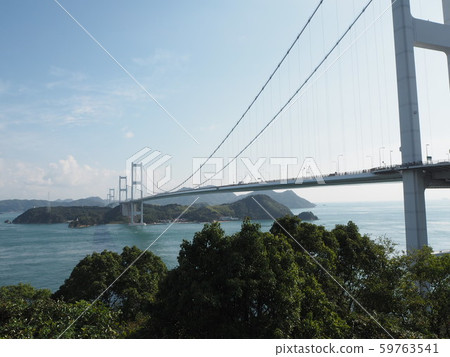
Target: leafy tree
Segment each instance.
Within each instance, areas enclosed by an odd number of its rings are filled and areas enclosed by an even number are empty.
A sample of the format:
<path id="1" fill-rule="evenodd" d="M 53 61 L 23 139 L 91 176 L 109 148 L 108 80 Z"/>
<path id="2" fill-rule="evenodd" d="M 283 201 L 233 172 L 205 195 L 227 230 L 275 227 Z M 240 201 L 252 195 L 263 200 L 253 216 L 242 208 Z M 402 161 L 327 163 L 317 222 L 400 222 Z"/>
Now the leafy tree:
<path id="1" fill-rule="evenodd" d="M 170 272 L 163 283 L 152 313 L 152 328 L 148 334 L 153 337 L 214 338 L 248 338 L 289 337 L 298 322 L 301 298 L 298 274 L 293 252 L 289 244 L 281 238 L 260 231 L 259 225 L 244 221 L 241 232 L 227 238 L 218 223 L 207 224 L 200 233 L 196 233 L 192 242 L 183 241 L 178 259 L 179 266 Z"/>
<path id="2" fill-rule="evenodd" d="M 70 276 L 53 296 L 56 300 L 60 298 L 68 302 L 73 302 L 81 300 L 92 301 L 101 295 L 109 286 L 121 273 L 121 257 L 117 253 L 105 250 L 101 253 L 94 253 L 87 256 L 78 263 L 73 270 Z M 119 298 L 113 289 L 109 289 L 101 296 L 101 301 L 113 307 Z"/>
<path id="3" fill-rule="evenodd" d="M 143 318 L 149 308 L 149 304 L 153 303 L 159 288 L 160 283 L 167 273 L 167 267 L 159 257 L 149 251 L 144 252 L 134 246 L 124 248 L 121 254 L 121 264 L 122 272 L 125 268 L 130 267 L 127 271 L 112 287 L 114 293 L 120 297 L 120 305 L 124 318 L 128 320 L 139 319 Z M 134 261 L 134 265 L 130 266 Z"/>
<path id="4" fill-rule="evenodd" d="M 230 254 L 226 255 L 228 262 L 227 287 L 233 296 L 232 304 L 235 329 L 239 336 L 266 338 L 281 337 L 287 338 L 292 336 L 295 326 L 299 323 L 302 295 L 298 268 L 295 262 L 294 252 L 284 238 L 261 232 L 259 225 L 244 221 L 240 232 L 231 237 Z"/>
<path id="5" fill-rule="evenodd" d="M 102 303 L 98 303 L 92 306 L 86 301 L 81 301 L 74 303 L 67 303 L 60 300 L 56 301 L 51 298 L 51 291 L 43 289 L 36 289 L 26 283 L 13 286 L 5 286 L 0 288 L 0 338 L 56 338 L 64 332 L 61 337 L 68 338 L 114 338 L 120 336 L 119 319 L 119 313 L 112 311 Z"/>
<path id="6" fill-rule="evenodd" d="M 258 224 L 252 224 L 247 220 L 243 223 L 241 231 L 230 237 L 226 236 L 218 223 L 206 225 L 203 230 L 195 235 L 192 243 L 184 241 L 178 258 L 179 266 L 170 272 L 163 283 L 152 313 L 152 324 L 148 334 L 153 337 L 214 338 L 257 338 L 322 337 L 326 336 L 326 331 L 346 329 L 345 323 L 334 313 L 323 292 L 318 285 L 309 285 L 309 281 L 300 270 L 296 262 L 296 255 L 290 244 L 284 236 L 261 232 Z M 315 311 L 304 308 L 314 304 Z"/>
<path id="7" fill-rule="evenodd" d="M 432 338 L 450 338 L 450 254 L 445 254 L 441 256 L 433 255 L 431 247 L 425 247 L 413 253 L 400 257 L 398 261 L 402 268 L 403 272 L 397 292 L 403 297 L 403 304 L 399 310 L 405 327 L 411 330 L 416 331 L 424 336 Z"/>
<path id="8" fill-rule="evenodd" d="M 398 257 L 394 255 L 394 246 L 388 239 L 372 240 L 368 236 L 360 234 L 357 226 L 352 221 L 345 225 L 338 225 L 330 231 L 317 226 L 302 222 L 295 217 L 286 216 L 279 220 L 283 229 L 275 222 L 271 230 L 272 234 L 283 234 L 290 237 L 290 242 L 297 255 L 296 260 L 300 271 L 304 274 L 306 292 L 316 285 L 309 295 L 305 293 L 301 311 L 308 311 L 307 315 L 302 315 L 303 331 L 307 330 L 318 336 L 323 333 L 329 337 L 366 338 L 386 338 L 388 334 L 347 294 L 349 293 L 392 335 L 399 338 L 438 337 L 448 337 L 450 328 L 449 312 L 450 288 L 450 255 L 439 257 L 431 254 L 431 248 L 426 247 L 416 253 Z M 339 314 L 339 319 L 331 319 L 339 329 L 325 329 L 333 324 L 326 324 L 319 328 L 317 322 L 321 319 L 313 318 L 310 324 L 307 319 L 318 309 Z M 320 268 L 317 261 L 333 276 L 333 279 Z M 345 334 L 345 325 L 350 327 Z M 309 254 L 305 253 L 301 246 L 307 250 Z M 345 288 L 346 293 L 338 284 Z M 310 326 L 316 327 L 315 331 Z"/>
<path id="9" fill-rule="evenodd" d="M 375 243 L 366 236 L 362 236 L 355 225 L 351 221 L 346 225 L 338 225 L 330 232 L 323 227 L 308 223 L 302 222 L 297 217 L 285 216 L 272 226 L 271 232 L 275 234 L 283 234 L 290 237 L 289 241 L 296 252 L 296 261 L 305 282 L 303 287 L 307 293 L 303 306 L 305 313 L 302 317 L 302 337 L 331 337 L 335 338 L 350 337 L 357 337 L 353 333 L 359 320 L 360 314 L 367 316 L 347 293 L 355 297 L 365 308 L 373 312 L 380 307 L 385 307 L 386 297 L 393 293 L 385 288 L 390 281 L 391 274 L 394 269 L 389 268 L 389 255 L 391 251 L 384 245 Z M 368 324 L 375 324 L 375 328 L 379 328 L 370 318 Z M 385 333 L 382 329 L 379 333 L 386 337 Z M 387 309 L 392 307 L 389 303 Z M 380 308 L 378 312 L 384 311 Z"/>
<path id="10" fill-rule="evenodd" d="M 295 252 L 296 262 L 298 266 L 302 283 L 300 288 L 304 294 L 302 302 L 301 318 L 295 336 L 299 338 L 321 338 L 328 337 L 341 338 L 347 335 L 349 328 L 344 318 L 337 313 L 339 309 L 338 304 L 333 297 L 340 292 L 339 287 L 324 270 L 325 269 L 332 275 L 336 275 L 336 270 L 338 243 L 333 234 L 321 226 L 303 222 L 296 216 L 286 216 L 273 223 L 270 233 L 285 236 Z"/>
<path id="11" fill-rule="evenodd" d="M 94 253 L 81 260 L 73 270 L 70 276 L 53 296 L 56 300 L 60 298 L 68 302 L 83 300 L 92 301 L 101 295 L 100 300 L 107 305 L 116 310 L 121 310 L 123 319 L 130 320 L 143 318 L 143 311 L 148 310 L 148 306 L 154 299 L 159 283 L 167 272 L 167 268 L 160 258 L 148 251 L 144 252 L 134 246 L 124 248 L 121 254 L 105 250 L 101 253 Z M 126 272 L 121 276 L 120 275 L 128 268 Z"/>

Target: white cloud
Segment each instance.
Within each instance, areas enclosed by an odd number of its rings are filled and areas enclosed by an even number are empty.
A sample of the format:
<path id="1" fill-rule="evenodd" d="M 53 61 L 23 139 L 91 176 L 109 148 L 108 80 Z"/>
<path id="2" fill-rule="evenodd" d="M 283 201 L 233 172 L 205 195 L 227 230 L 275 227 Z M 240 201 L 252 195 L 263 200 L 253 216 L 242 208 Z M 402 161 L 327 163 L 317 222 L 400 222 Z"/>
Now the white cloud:
<path id="1" fill-rule="evenodd" d="M 132 139 L 133 138 L 135 134 L 134 133 L 129 127 L 126 126 L 121 129 L 124 134 L 123 133 L 124 137 L 124 138 L 128 139 Z"/>
<path id="2" fill-rule="evenodd" d="M 117 175 L 117 173 L 111 170 L 106 169 L 94 168 L 85 164 L 81 166 L 71 154 L 66 159 L 62 159 L 55 163 L 49 163 L 49 170 L 46 176 L 50 183 L 53 185 L 79 187 L 84 186 L 97 185 L 100 180 L 108 180 L 112 177 Z"/>
<path id="3" fill-rule="evenodd" d="M 129 131 L 125 133 L 125 137 L 126 139 L 130 139 L 134 137 L 134 133 L 131 131 Z"/>
<path id="4" fill-rule="evenodd" d="M 5 160 L 1 160 L 0 167 L 0 199 L 25 198 L 29 198 L 42 197 L 42 192 L 49 192 L 45 189 L 49 184 L 45 176 L 45 170 L 41 168 L 25 162 L 18 162 Z"/>
<path id="5" fill-rule="evenodd" d="M 51 89 L 58 87 L 73 87 L 74 84 L 79 84 L 87 79 L 87 75 L 81 72 L 71 71 L 58 67 L 52 66 L 49 72 L 52 77 L 56 77 L 57 80 L 50 82 L 46 83 L 46 88 Z"/>
<path id="6" fill-rule="evenodd" d="M 140 57 L 131 59 L 134 63 L 140 66 L 148 66 L 153 67 L 159 71 L 163 71 L 169 69 L 173 70 L 177 70 L 181 68 L 183 64 L 189 61 L 190 57 L 189 55 L 180 55 L 174 54 L 167 50 L 161 49 L 157 49 L 154 53 L 146 57 Z"/>
<path id="7" fill-rule="evenodd" d="M 108 188 L 117 186 L 116 185 L 119 172 L 108 169 L 90 166 L 86 164 L 80 164 L 73 155 L 69 155 L 65 159 L 61 159 L 57 162 L 51 163 L 46 167 L 41 167 L 29 162 L 16 162 L 0 159 L 0 199 L 17 198 L 45 198 L 50 191 L 53 198 L 78 198 L 92 196 L 104 196 Z"/>

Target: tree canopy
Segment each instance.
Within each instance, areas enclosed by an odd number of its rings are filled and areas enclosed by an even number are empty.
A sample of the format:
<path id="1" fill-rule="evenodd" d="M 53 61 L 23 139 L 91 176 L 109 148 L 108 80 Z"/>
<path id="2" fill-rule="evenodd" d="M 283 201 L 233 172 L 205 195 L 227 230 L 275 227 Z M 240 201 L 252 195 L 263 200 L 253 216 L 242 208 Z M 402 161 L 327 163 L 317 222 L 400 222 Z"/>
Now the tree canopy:
<path id="1" fill-rule="evenodd" d="M 105 250 L 101 253 L 94 253 L 81 260 L 73 270 L 70 276 L 58 290 L 54 293 L 53 298 L 71 302 L 82 300 L 91 301 L 99 297 L 101 301 L 114 310 L 120 310 L 124 319 L 129 320 L 138 318 L 144 311 L 148 310 L 149 306 L 153 301 L 160 282 L 166 276 L 167 268 L 161 259 L 149 251 L 144 252 L 134 246 L 124 248 L 121 254 Z"/>
<path id="2" fill-rule="evenodd" d="M 324 227 L 302 222 L 297 217 L 287 216 L 274 223 L 269 233 L 260 232 L 260 226 L 244 220 L 241 231 L 231 236 L 226 236 L 218 223 L 206 225 L 202 231 L 196 234 L 191 242 L 183 241 L 178 259 L 180 265 L 168 273 L 162 284 L 152 311 L 152 322 L 147 331 L 147 337 L 192 338 L 277 338 L 387 338 L 391 335 L 400 338 L 431 337 L 449 337 L 449 315 L 448 310 L 450 265 L 449 256 L 437 257 L 427 248 L 410 255 L 396 256 L 392 242 L 386 239 L 375 241 L 359 233 L 358 227 L 352 222 L 327 231 Z"/>
<path id="3" fill-rule="evenodd" d="M 286 240 L 261 232 L 258 225 L 245 221 L 240 232 L 227 238 L 218 223 L 206 224 L 204 229 L 195 235 L 192 242 L 184 241 L 179 256 L 179 266 L 171 271 L 162 285 L 152 315 L 153 331 L 157 337 L 210 338 L 224 338 L 289 337 L 300 319 L 300 306 L 301 296 L 299 274 L 295 261 L 294 252 Z"/>
<path id="4" fill-rule="evenodd" d="M 67 338 L 107 338 L 130 337 L 159 338 L 388 338 L 450 338 L 450 255 L 436 256 L 428 246 L 409 255 L 397 255 L 391 242 L 386 238 L 375 241 L 360 233 L 357 226 L 352 222 L 330 229 L 300 221 L 297 217 L 285 216 L 274 223 L 269 232 L 262 232 L 260 226 L 246 219 L 238 233 L 226 235 L 219 223 L 208 224 L 189 241 L 183 241 L 178 257 L 178 266 L 168 272 L 162 260 L 150 252 L 144 252 L 135 247 L 125 247 L 121 253 L 105 251 L 88 255 L 75 266 L 70 276 L 55 293 L 22 284 L 0 288 L 0 338 L 53 338 L 60 334 L 76 320 L 63 336 Z"/>
<path id="5" fill-rule="evenodd" d="M 114 338 L 120 336 L 119 312 L 112 311 L 102 303 L 98 303 L 87 309 L 91 305 L 87 301 L 81 300 L 70 304 L 60 300 L 55 301 L 51 297 L 51 291 L 43 289 L 36 289 L 26 283 L 13 286 L 5 286 L 0 288 L 0 337 L 5 338 L 56 338 L 64 332 L 63 338 Z"/>

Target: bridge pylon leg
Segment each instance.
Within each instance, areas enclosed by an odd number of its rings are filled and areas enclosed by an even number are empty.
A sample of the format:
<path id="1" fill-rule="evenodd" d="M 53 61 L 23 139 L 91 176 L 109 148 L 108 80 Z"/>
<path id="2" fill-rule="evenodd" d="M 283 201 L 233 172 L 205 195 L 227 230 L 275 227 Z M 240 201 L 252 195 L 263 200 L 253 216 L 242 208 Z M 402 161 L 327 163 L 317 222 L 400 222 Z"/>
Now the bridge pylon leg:
<path id="1" fill-rule="evenodd" d="M 129 223 L 132 224 L 133 224 L 134 217 L 133 219 L 134 214 L 133 209 L 134 204 L 131 202 L 122 202 L 121 205 L 121 211 L 122 215 L 128 217 L 129 219 Z"/>
<path id="2" fill-rule="evenodd" d="M 425 177 L 422 171 L 418 170 L 411 171 L 405 171 L 402 173 L 403 179 L 404 205 L 406 238 L 406 247 L 408 252 L 411 252 L 424 246 L 428 245 L 427 226 L 426 214 L 425 191 L 426 186 Z"/>
<path id="3" fill-rule="evenodd" d="M 399 107 L 400 132 L 402 160 L 403 164 L 422 162 L 420 125 L 414 51 L 415 42 L 414 35 L 414 24 L 410 9 L 410 0 L 402 0 L 396 1 L 392 0 L 393 6 L 394 33 L 396 57 L 397 83 Z M 404 204 L 406 239 L 407 252 L 419 249 L 428 243 L 427 234 L 424 178 L 416 171 L 402 171 L 403 181 Z"/>
<path id="4" fill-rule="evenodd" d="M 144 218 L 143 201 L 141 201 L 140 204 L 138 203 L 131 203 L 131 208 L 129 217 L 130 219 L 130 225 L 144 225 Z M 138 217 L 139 215 L 139 220 L 136 222 L 135 220 L 137 215 Z M 138 210 L 138 205 L 139 205 L 139 209 Z"/>

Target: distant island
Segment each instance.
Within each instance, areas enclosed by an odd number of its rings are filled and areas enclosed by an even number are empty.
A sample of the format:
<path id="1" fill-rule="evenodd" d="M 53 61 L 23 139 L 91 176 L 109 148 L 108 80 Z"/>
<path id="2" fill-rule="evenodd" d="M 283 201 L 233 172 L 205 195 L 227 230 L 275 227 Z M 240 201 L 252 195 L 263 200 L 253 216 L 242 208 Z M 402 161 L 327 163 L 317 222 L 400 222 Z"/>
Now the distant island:
<path id="1" fill-rule="evenodd" d="M 71 207 L 60 206 L 56 207 L 39 207 L 29 209 L 17 217 L 11 222 L 14 224 L 49 224 L 68 223 L 72 226 L 88 226 L 100 224 L 113 223 L 115 217 L 111 214 L 113 210 L 112 208 L 104 207 L 85 207 L 77 206 Z M 117 223 L 123 223 L 122 217 L 117 217 Z"/>
<path id="2" fill-rule="evenodd" d="M 242 199 L 243 198 L 257 195 L 265 195 L 282 204 L 292 209 L 297 208 L 311 208 L 315 207 L 315 204 L 299 196 L 293 190 L 287 190 L 282 192 L 278 192 L 271 190 L 264 190 L 262 191 L 252 192 L 245 195 L 237 195 L 231 192 L 225 192 L 206 194 L 200 195 L 197 203 L 207 204 L 205 205 L 213 206 L 232 203 Z M 150 201 L 154 205 L 160 205 L 162 206 L 171 204 L 188 205 L 192 202 L 194 196 L 183 196 L 185 197 L 165 198 L 157 199 Z"/>
<path id="3" fill-rule="evenodd" d="M 192 207 L 185 213 L 180 222 L 209 222 L 218 221 L 241 220 L 247 217 L 254 219 L 271 219 L 268 215 L 258 204 L 255 200 L 259 202 L 272 216 L 276 218 L 293 214 L 289 208 L 266 195 L 256 195 L 252 196 L 247 196 L 233 203 L 209 206 L 203 205 L 196 205 Z M 60 206 L 51 208 L 45 207 L 31 208 L 13 220 L 13 224 L 42 224 L 69 223 L 69 227 L 74 228 L 79 228 L 102 224 L 123 223 L 128 223 L 128 218 L 122 215 L 120 206 L 112 208 L 108 207 L 68 207 Z M 186 209 L 186 205 L 171 204 L 163 206 L 145 204 L 144 207 L 144 222 L 148 224 L 163 223 L 167 223 L 173 221 Z"/>
<path id="4" fill-rule="evenodd" d="M 231 192 L 225 192 L 200 195 L 196 203 L 209 206 L 214 206 L 236 202 L 243 198 L 258 194 L 263 194 L 292 209 L 305 208 L 314 208 L 315 204 L 299 196 L 293 190 L 287 190 L 282 192 L 278 192 L 270 190 L 263 190 L 256 193 L 254 192 L 244 195 L 237 195 Z M 58 207 L 105 207 L 110 203 L 98 197 L 90 197 L 76 200 L 71 199 L 48 201 L 50 200 L 20 199 L 16 199 L 0 200 L 0 213 L 13 212 L 23 212 L 31 208 L 44 207 L 51 209 Z M 193 200 L 192 196 L 183 196 L 185 197 L 168 198 L 164 198 L 152 200 L 150 204 L 161 206 L 171 205 L 175 204 L 185 206 L 189 205 Z"/>
<path id="5" fill-rule="evenodd" d="M 299 218 L 303 221 L 312 221 L 319 220 L 319 219 L 313 212 L 309 211 L 304 211 L 306 212 L 300 212 L 302 213 L 298 214 L 298 218 Z"/>

